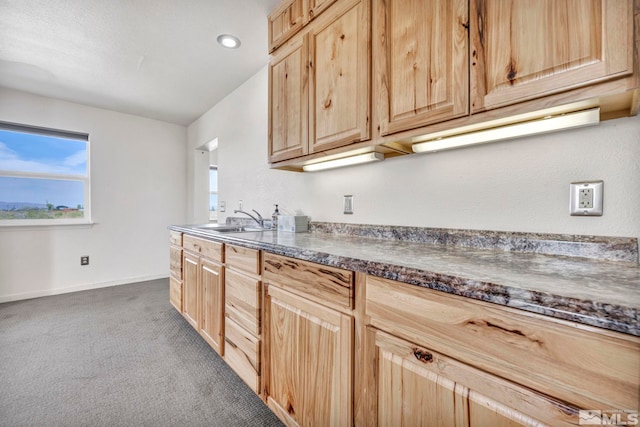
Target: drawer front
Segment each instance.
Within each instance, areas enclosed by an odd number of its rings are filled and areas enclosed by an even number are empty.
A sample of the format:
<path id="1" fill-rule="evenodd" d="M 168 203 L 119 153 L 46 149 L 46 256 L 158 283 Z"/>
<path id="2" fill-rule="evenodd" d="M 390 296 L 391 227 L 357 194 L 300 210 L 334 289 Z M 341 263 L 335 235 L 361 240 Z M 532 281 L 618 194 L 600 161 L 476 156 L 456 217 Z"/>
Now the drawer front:
<path id="1" fill-rule="evenodd" d="M 183 235 L 183 246 L 185 250 L 198 254 L 213 261 L 223 262 L 223 244 L 216 242 L 188 235 Z"/>
<path id="2" fill-rule="evenodd" d="M 183 235 L 181 232 L 173 231 L 169 231 L 169 241 L 171 245 L 180 246 L 182 246 L 183 242 Z"/>
<path id="3" fill-rule="evenodd" d="M 170 272 L 171 276 L 178 280 L 182 280 L 182 256 L 183 252 L 182 247 L 178 246 L 173 246 L 173 244 L 170 248 Z"/>
<path id="4" fill-rule="evenodd" d="M 226 305 L 225 309 L 226 316 L 233 320 L 247 330 L 257 336 L 260 334 L 260 298 L 261 284 L 259 280 L 241 274 L 226 268 L 225 281 L 225 295 Z"/>
<path id="5" fill-rule="evenodd" d="M 297 293 L 322 304 L 344 310 L 353 308 L 354 273 L 350 271 L 271 254 L 265 254 L 264 263 L 263 280 L 270 285 L 282 288 Z"/>
<path id="6" fill-rule="evenodd" d="M 260 251 L 258 250 L 241 247 L 227 244 L 225 250 L 225 263 L 227 267 L 231 267 L 251 274 L 260 275 Z"/>
<path id="7" fill-rule="evenodd" d="M 172 277 L 169 278 L 170 286 L 170 303 L 182 314 L 182 282 Z"/>
<path id="8" fill-rule="evenodd" d="M 366 312 L 372 325 L 485 371 L 586 409 L 593 408 L 635 408 L 640 397 L 640 338 L 555 319 L 388 280 L 368 276 L 366 284 Z"/>
<path id="9" fill-rule="evenodd" d="M 229 318 L 225 318 L 225 353 L 224 358 L 227 363 L 245 382 L 254 392 L 259 393 L 260 387 L 260 341 Z"/>

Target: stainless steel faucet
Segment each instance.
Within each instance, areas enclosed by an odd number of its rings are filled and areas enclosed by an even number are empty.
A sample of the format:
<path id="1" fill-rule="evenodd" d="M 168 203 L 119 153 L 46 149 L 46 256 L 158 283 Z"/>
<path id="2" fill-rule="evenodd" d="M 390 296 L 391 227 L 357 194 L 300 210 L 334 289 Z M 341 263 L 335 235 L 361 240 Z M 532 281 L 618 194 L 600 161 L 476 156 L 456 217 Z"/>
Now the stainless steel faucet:
<path id="1" fill-rule="evenodd" d="M 265 228 L 264 225 L 264 220 L 260 213 L 254 209 L 251 210 L 257 215 L 257 218 L 253 215 L 251 213 L 241 210 L 234 210 L 234 213 L 240 213 L 244 214 L 248 216 L 256 222 L 261 228 Z"/>

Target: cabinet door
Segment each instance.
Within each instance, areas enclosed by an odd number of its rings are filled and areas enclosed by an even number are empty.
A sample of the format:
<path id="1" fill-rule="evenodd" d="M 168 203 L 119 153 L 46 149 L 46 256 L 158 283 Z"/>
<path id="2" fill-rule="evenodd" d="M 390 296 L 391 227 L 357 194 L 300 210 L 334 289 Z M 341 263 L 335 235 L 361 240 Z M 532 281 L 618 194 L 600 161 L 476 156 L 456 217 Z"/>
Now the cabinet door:
<path id="1" fill-rule="evenodd" d="M 354 142 L 366 140 L 370 137 L 370 102 L 369 35 L 370 31 L 369 8 L 369 1 L 346 0 L 337 4 L 314 24 L 310 34 L 310 135 L 311 144 L 310 152 L 316 152 L 347 145 Z"/>
<path id="2" fill-rule="evenodd" d="M 306 426 L 352 426 L 352 364 L 353 318 L 274 287 L 268 287 L 265 306 L 266 312 L 265 337 L 266 343 L 265 358 L 266 378 L 265 393 L 269 407 L 288 424 Z"/>
<path id="3" fill-rule="evenodd" d="M 373 44 L 375 100 L 381 136 L 465 115 L 469 113 L 468 100 L 468 13 L 467 0 L 375 0 L 373 15 Z"/>
<path id="4" fill-rule="evenodd" d="M 198 291 L 198 283 L 199 257 L 191 254 L 185 251 L 183 261 L 183 315 L 188 322 L 198 331 L 199 315 L 199 311 L 198 302 L 199 298 Z"/>
<path id="5" fill-rule="evenodd" d="M 376 379 L 377 397 L 377 426 L 434 426 L 481 427 L 542 426 L 546 425 L 561 426 L 577 425 L 578 421 L 578 409 L 564 402 L 560 402 L 453 360 L 422 347 L 368 327 L 368 338 L 375 341 L 376 372 L 372 374 Z"/>
<path id="6" fill-rule="evenodd" d="M 271 60 L 269 68 L 269 161 L 274 162 L 298 157 L 308 153 L 308 49 L 307 36 L 295 38 L 290 44 L 279 50 L 277 54 Z"/>
<path id="7" fill-rule="evenodd" d="M 514 1 L 492 0 L 471 0 L 472 112 L 498 107 L 630 74 L 633 68 L 633 2 L 629 0 L 522 0 Z"/>
<path id="8" fill-rule="evenodd" d="M 223 356 L 223 312 L 224 300 L 222 274 L 222 267 L 218 264 L 201 257 L 200 264 L 200 295 L 201 305 L 200 332 L 203 337 L 216 352 Z"/>
<path id="9" fill-rule="evenodd" d="M 285 0 L 268 16 L 268 36 L 269 52 L 273 51 L 279 46 L 301 29 L 304 24 L 308 19 L 307 11 L 308 7 L 305 0 Z"/>

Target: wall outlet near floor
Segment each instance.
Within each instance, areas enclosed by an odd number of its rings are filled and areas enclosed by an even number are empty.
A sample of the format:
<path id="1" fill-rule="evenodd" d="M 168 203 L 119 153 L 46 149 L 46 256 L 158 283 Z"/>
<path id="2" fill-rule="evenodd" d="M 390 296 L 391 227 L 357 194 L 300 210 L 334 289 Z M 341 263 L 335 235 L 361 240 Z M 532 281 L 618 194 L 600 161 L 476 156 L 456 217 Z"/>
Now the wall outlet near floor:
<path id="1" fill-rule="evenodd" d="M 89 265 L 89 256 L 81 256 L 81 266 Z"/>
<path id="2" fill-rule="evenodd" d="M 343 213 L 346 214 L 353 214 L 353 195 L 344 195 L 343 200 Z"/>
<path id="3" fill-rule="evenodd" d="M 581 182 L 574 182 L 570 184 L 570 215 L 575 216 L 603 216 L 603 181 L 583 181 Z"/>

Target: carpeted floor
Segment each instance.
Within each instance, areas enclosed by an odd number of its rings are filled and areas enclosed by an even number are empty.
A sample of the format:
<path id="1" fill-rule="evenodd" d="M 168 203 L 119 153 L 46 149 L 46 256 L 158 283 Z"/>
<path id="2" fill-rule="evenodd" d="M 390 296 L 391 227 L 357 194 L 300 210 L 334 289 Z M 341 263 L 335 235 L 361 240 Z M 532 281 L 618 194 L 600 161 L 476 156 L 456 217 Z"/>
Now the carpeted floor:
<path id="1" fill-rule="evenodd" d="M 133 284 L 0 304 L 0 426 L 281 426 L 280 422 L 261 401 L 187 323 L 168 301 L 168 279 Z"/>

